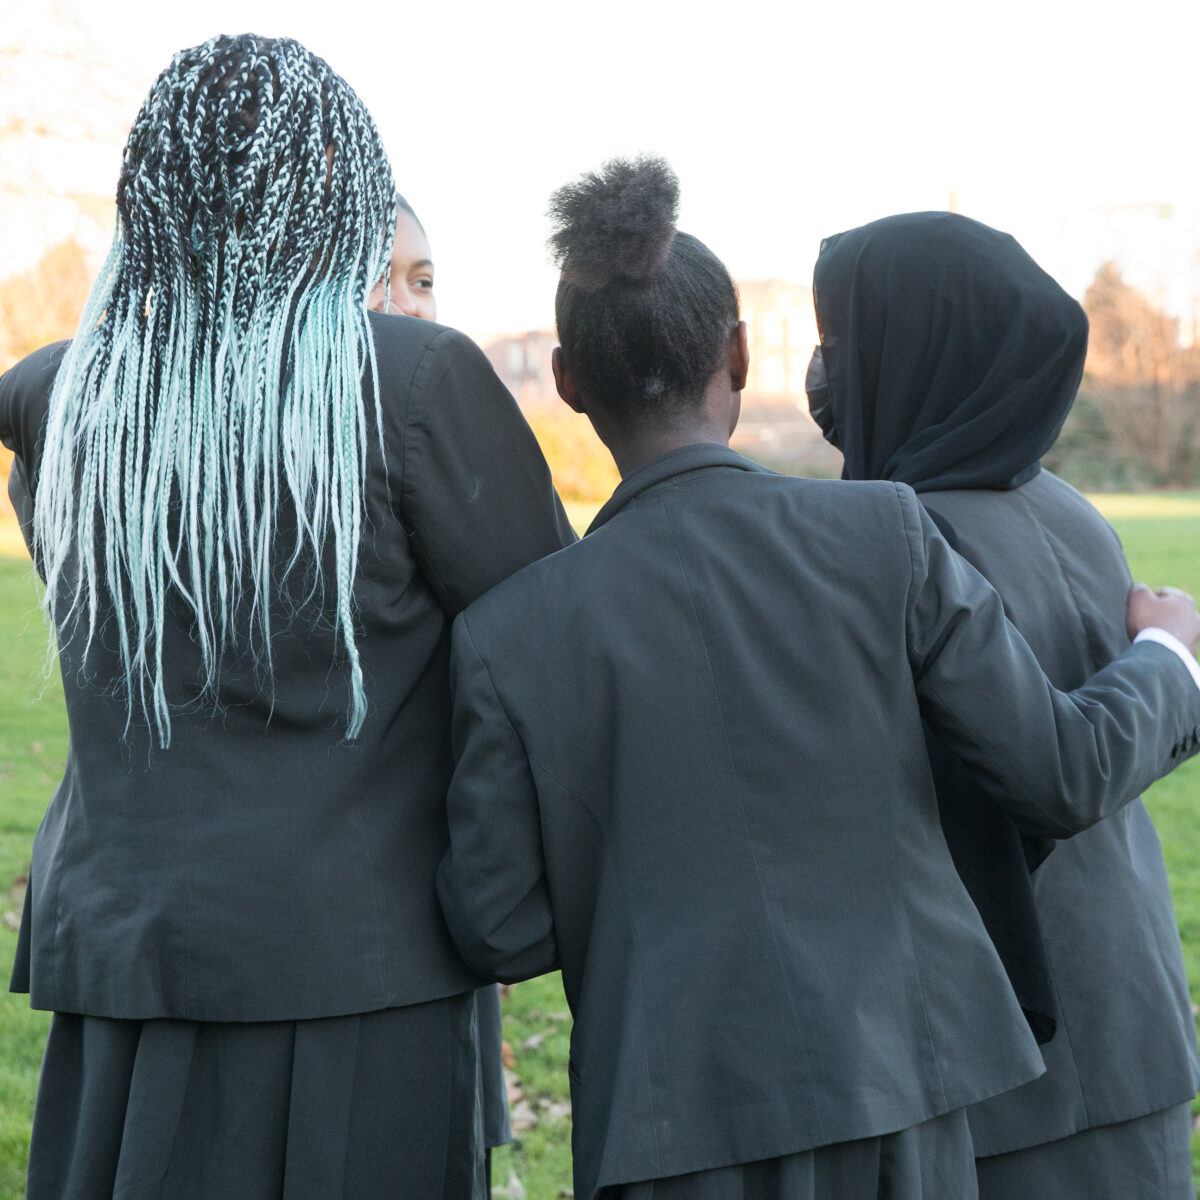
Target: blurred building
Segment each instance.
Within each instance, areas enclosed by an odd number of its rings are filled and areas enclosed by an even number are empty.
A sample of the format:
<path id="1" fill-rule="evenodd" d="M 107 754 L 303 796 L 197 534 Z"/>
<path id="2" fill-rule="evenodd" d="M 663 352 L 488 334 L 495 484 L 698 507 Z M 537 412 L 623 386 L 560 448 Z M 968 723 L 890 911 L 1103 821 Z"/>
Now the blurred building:
<path id="1" fill-rule="evenodd" d="M 810 285 L 782 280 L 745 281 L 738 284 L 742 317 L 748 328 L 750 369 L 742 400 L 741 418 L 732 440 L 733 448 L 774 468 L 805 475 L 838 475 L 841 467 L 840 455 L 824 442 L 815 423 L 810 419 L 804 385 L 807 369 L 818 335 Z"/>
<path id="2" fill-rule="evenodd" d="M 534 330 L 492 339 L 485 344 L 484 349 L 498 375 L 516 399 L 523 410 L 533 410 L 559 403 L 551 366 L 551 353 L 558 344 L 557 334 L 550 330 Z"/>
<path id="3" fill-rule="evenodd" d="M 818 336 L 810 286 L 782 280 L 745 281 L 738 284 L 742 315 L 748 326 L 750 369 L 743 400 L 743 409 L 749 415 L 763 409 L 796 408 L 807 418 L 807 403 L 804 389 L 805 375 Z"/>

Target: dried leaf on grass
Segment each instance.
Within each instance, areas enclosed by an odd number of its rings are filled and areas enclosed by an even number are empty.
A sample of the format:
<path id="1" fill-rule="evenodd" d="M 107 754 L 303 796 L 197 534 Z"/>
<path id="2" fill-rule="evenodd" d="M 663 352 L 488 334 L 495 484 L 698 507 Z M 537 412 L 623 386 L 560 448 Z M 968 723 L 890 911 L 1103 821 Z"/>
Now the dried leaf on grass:
<path id="1" fill-rule="evenodd" d="M 510 1169 L 509 1178 L 506 1184 L 492 1187 L 491 1194 L 494 1200 L 526 1200 L 527 1195 L 526 1190 L 516 1174 Z"/>
<path id="2" fill-rule="evenodd" d="M 0 897 L 0 906 L 4 907 L 0 920 L 5 928 L 14 931 L 19 931 L 26 890 L 28 883 L 27 875 L 21 874 L 13 880 L 7 897 Z"/>
<path id="3" fill-rule="evenodd" d="M 522 1099 L 511 1107 L 510 1114 L 510 1121 L 513 1132 L 517 1135 L 529 1131 L 538 1125 L 539 1119 L 537 1114 L 527 1100 Z"/>

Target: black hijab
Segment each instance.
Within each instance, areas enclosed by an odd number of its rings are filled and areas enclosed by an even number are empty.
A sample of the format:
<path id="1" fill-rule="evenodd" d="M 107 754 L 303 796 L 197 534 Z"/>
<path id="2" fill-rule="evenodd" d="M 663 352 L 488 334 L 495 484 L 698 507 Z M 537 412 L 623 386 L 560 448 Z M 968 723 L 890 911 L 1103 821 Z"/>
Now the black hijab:
<path id="1" fill-rule="evenodd" d="M 810 376 L 814 414 L 827 438 L 845 454 L 844 478 L 904 481 L 920 491 L 960 488 L 1011 489 L 1033 477 L 1061 429 L 1082 377 L 1089 328 L 1083 308 L 1037 265 L 1012 237 L 958 214 L 932 212 L 892 216 L 826 239 L 814 270 L 814 297 L 828 391 L 819 395 L 820 380 Z"/>
<path id="2" fill-rule="evenodd" d="M 1011 490 L 1033 477 L 1061 429 L 1081 379 L 1089 330 L 1085 313 L 1009 236 L 953 213 L 924 213 L 890 217 L 833 237 L 824 242 L 814 273 L 814 295 L 821 340 L 807 379 L 811 410 L 827 439 L 845 453 L 845 478 L 903 481 L 921 492 L 960 488 Z M 1029 874 L 1052 848 L 1047 840 L 1024 838 L 1013 819 L 986 796 L 965 767 L 930 735 L 927 740 L 944 834 L 956 868 L 990 935 L 1036 1039 L 1044 1043 L 1054 1036 L 1058 1015 L 1054 986 Z M 931 513 L 953 545 L 955 532 Z"/>

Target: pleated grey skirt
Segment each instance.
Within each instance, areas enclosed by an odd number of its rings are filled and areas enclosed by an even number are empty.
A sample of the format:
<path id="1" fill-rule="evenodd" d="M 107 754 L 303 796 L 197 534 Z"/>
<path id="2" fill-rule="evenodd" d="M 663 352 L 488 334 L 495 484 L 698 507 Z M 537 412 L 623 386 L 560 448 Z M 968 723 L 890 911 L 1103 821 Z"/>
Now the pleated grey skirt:
<path id="1" fill-rule="evenodd" d="M 26 1200 L 361 1200 L 373 1196 L 405 1200 L 473 1200 L 486 1195 L 474 1004 L 471 994 L 374 1013 L 309 1021 L 229 1024 L 165 1020 L 133 1021 L 55 1014 L 48 1039 L 35 1111 Z"/>
<path id="2" fill-rule="evenodd" d="M 1043 1196 L 1055 1200 L 1195 1200 L 1190 1171 L 1190 1139 L 1192 1123 L 1189 1104 L 1185 1103 L 1130 1121 L 1097 1127 L 1042 1145 L 977 1160 L 980 1200 L 1029 1200 Z"/>
<path id="3" fill-rule="evenodd" d="M 480 989 L 475 993 L 479 1039 L 484 1144 L 489 1150 L 508 1143 L 513 1139 L 502 1060 L 502 1017 L 498 984 Z"/>
<path id="4" fill-rule="evenodd" d="M 601 1189 L 598 1200 L 977 1200 L 973 1147 L 964 1111 L 958 1110 L 894 1134 L 834 1144 L 788 1156 Z"/>

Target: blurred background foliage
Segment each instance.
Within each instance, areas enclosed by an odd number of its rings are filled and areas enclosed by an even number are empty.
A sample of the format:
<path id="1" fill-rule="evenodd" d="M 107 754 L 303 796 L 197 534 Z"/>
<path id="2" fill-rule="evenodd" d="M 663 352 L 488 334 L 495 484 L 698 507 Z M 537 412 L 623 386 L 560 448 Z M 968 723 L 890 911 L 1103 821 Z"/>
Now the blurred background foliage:
<path id="1" fill-rule="evenodd" d="M 1189 488 L 1200 484 L 1200 340 L 1123 279 L 1115 264 L 1105 263 L 1097 271 L 1083 301 L 1091 326 L 1088 360 L 1078 400 L 1045 464 L 1079 488 L 1090 491 L 1133 491 Z M 54 244 L 30 271 L 0 279 L 0 372 L 42 345 L 73 335 L 91 282 L 86 253 L 73 239 Z M 526 413 L 547 458 L 561 497 L 568 502 L 600 502 L 607 498 L 620 480 L 614 464 L 587 421 L 561 406 L 538 404 Z M 828 474 L 828 464 L 819 455 L 783 454 L 764 445 L 760 454 L 747 450 L 773 469 L 799 474 Z M 7 511 L 6 482 L 11 455 L 0 447 L 0 513 Z"/>

